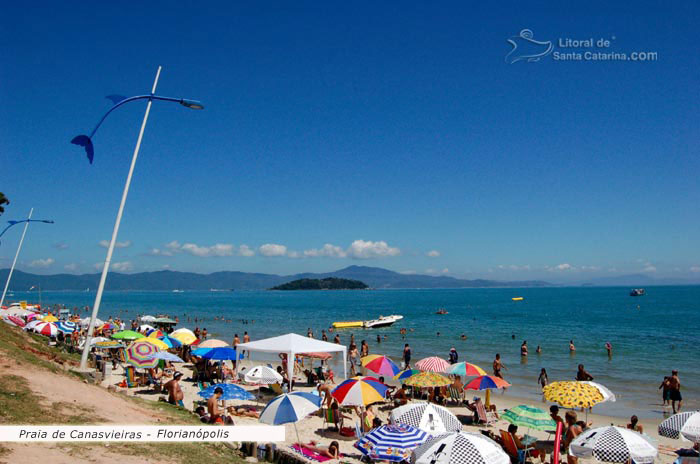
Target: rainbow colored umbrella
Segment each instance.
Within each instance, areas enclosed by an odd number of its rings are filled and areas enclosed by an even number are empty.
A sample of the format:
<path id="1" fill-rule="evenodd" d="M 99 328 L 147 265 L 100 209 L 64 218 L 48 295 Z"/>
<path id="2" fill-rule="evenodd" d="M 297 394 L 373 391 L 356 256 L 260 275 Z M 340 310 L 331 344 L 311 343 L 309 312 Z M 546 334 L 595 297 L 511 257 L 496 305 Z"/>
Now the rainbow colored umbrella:
<path id="1" fill-rule="evenodd" d="M 460 362 L 450 366 L 446 371 L 447 374 L 454 375 L 458 375 L 466 377 L 483 376 L 487 374 L 483 369 L 476 365 L 466 362 Z"/>
<path id="2" fill-rule="evenodd" d="M 150 329 L 152 330 L 147 330 L 146 333 L 147 337 L 156 338 L 161 338 L 165 336 L 165 335 L 161 330 L 157 329 Z"/>
<path id="3" fill-rule="evenodd" d="M 362 366 L 380 375 L 384 376 L 393 377 L 400 372 L 400 368 L 389 358 L 383 355 L 369 355 L 361 358 Z"/>
<path id="4" fill-rule="evenodd" d="M 437 357 L 429 357 L 419 360 L 415 365 L 416 368 L 422 371 L 427 371 L 431 372 L 444 373 L 451 365 L 445 360 L 441 358 Z"/>
<path id="5" fill-rule="evenodd" d="M 366 405 L 374 403 L 384 401 L 386 392 L 388 387 L 376 379 L 369 377 L 362 377 L 358 376 L 347 380 L 338 385 L 330 394 L 342 405 Z"/>
<path id="6" fill-rule="evenodd" d="M 508 387 L 511 385 L 504 380 L 498 377 L 487 375 L 482 375 L 472 380 L 463 386 L 465 390 L 479 390 L 498 389 Z"/>
<path id="7" fill-rule="evenodd" d="M 155 345 L 144 341 L 133 341 L 125 351 L 125 361 L 137 368 L 153 368 L 158 365 L 159 360 L 153 357 L 159 350 Z"/>
<path id="8" fill-rule="evenodd" d="M 409 378 L 414 375 L 421 374 L 419 373 L 423 372 L 417 369 L 407 369 L 402 371 L 393 377 L 396 380 L 404 380 Z"/>

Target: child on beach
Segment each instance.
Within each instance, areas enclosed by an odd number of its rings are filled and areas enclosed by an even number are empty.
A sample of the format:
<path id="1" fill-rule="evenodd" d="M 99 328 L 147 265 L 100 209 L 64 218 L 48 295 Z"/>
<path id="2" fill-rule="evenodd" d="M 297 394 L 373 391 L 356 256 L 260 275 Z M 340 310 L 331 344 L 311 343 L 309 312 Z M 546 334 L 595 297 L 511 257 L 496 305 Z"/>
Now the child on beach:
<path id="1" fill-rule="evenodd" d="M 538 378 L 538 382 L 541 386 L 543 389 L 548 383 L 548 376 L 545 368 L 542 368 Z"/>

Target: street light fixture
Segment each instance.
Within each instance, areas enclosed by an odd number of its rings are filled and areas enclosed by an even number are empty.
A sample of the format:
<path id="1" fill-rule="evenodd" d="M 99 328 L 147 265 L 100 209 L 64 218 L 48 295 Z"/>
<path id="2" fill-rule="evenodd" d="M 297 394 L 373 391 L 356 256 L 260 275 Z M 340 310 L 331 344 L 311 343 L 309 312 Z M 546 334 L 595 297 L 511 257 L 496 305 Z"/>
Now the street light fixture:
<path id="1" fill-rule="evenodd" d="M 8 221 L 9 225 L 0 233 L 0 237 L 10 228 L 15 225 L 22 223 L 25 223 L 24 229 L 11 267 L 6 282 L 2 295 L 0 298 L 0 307 L 2 307 L 16 263 L 27 231 L 28 226 L 30 222 L 39 222 L 52 224 L 55 222 L 52 220 L 32 220 L 33 208 L 31 208 L 27 219 L 18 221 Z"/>
<path id="2" fill-rule="evenodd" d="M 93 334 L 95 322 L 99 309 L 108 271 L 111 261 L 126 200 L 144 132 L 153 100 L 175 102 L 191 109 L 203 109 L 204 107 L 201 102 L 189 99 L 157 96 L 155 93 L 161 70 L 160 65 L 156 74 L 151 93 L 147 95 L 140 95 L 127 98 L 119 95 L 111 95 L 107 97 L 115 103 L 100 120 L 97 125 L 89 135 L 79 135 L 72 139 L 71 143 L 84 147 L 89 161 L 92 165 L 94 154 L 94 148 L 92 139 L 102 123 L 113 110 L 129 102 L 143 99 L 147 99 L 147 106 L 134 151 L 129 171 L 127 177 L 108 250 L 97 291 L 84 346 L 81 359 L 80 370 L 86 371 L 91 338 Z"/>

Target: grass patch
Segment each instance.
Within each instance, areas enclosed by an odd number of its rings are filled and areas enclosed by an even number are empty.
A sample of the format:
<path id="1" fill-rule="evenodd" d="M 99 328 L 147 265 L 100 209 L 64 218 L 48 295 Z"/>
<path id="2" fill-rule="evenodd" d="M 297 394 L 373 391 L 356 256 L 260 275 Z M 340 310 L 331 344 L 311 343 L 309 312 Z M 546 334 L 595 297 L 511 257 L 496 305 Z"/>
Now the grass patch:
<path id="1" fill-rule="evenodd" d="M 18 328 L 5 325 L 0 332 L 0 349 L 6 354 L 8 358 L 12 359 L 19 364 L 28 364 L 43 368 L 55 373 L 70 373 L 76 375 L 70 371 L 65 371 L 59 364 L 77 364 L 80 360 L 80 355 L 77 353 L 69 353 L 55 347 L 48 346 L 46 337 L 35 334 L 29 334 L 24 332 Z"/>

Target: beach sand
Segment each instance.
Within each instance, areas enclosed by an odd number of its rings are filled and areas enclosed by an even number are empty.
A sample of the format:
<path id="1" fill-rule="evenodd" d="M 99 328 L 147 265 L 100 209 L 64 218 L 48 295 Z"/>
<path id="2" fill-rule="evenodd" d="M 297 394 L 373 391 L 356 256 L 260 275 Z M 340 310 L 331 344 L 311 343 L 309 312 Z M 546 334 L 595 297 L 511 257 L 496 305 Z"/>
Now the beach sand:
<path id="1" fill-rule="evenodd" d="M 344 461 L 359 462 L 361 454 L 353 445 L 356 439 L 348 437 L 343 437 L 329 428 L 324 431 L 322 418 L 314 414 L 297 423 L 296 429 L 302 442 L 315 441 L 322 446 L 326 446 L 335 439 L 340 443 L 341 452 L 345 455 Z M 639 424 L 643 426 L 645 431 L 659 447 L 658 463 L 672 463 L 678 457 L 670 451 L 681 447 L 688 447 L 689 443 L 658 436 L 657 429 L 661 419 L 640 419 Z M 499 412 L 521 404 L 530 404 L 548 411 L 550 403 L 535 404 L 503 392 L 493 391 L 491 395 L 491 402 L 495 403 Z M 620 418 L 590 413 L 586 418 L 593 427 L 611 425 L 624 426 L 629 421 Z M 197 393 L 198 389 L 196 383 L 185 380 L 180 382 L 185 395 L 184 403 L 188 409 L 192 409 L 195 402 L 201 400 Z M 489 427 L 464 425 L 463 430 L 469 432 L 477 432 L 481 429 L 488 429 L 497 434 L 500 429 L 506 429 L 508 425 L 506 421 L 500 420 Z M 253 407 L 260 411 L 272 397 L 266 396 L 260 401 L 227 401 L 226 405 Z M 296 441 L 296 433 L 293 424 L 286 424 L 286 442 L 277 444 L 277 448 L 288 448 Z M 124 378 L 118 370 L 103 382 L 103 386 L 116 385 Z M 129 393 L 150 400 L 157 400 L 159 395 L 155 395 L 147 390 L 141 391 L 130 389 Z M 528 434 L 544 440 L 551 439 L 551 435 L 545 432 L 518 430 L 519 434 Z M 259 423 L 257 419 L 245 417 L 233 417 L 236 425 L 251 425 Z M 344 425 L 354 427 L 360 420 L 352 409 L 346 409 L 343 414 L 351 416 L 353 420 L 346 420 Z M 473 414 L 467 408 L 450 406 L 450 410 L 457 415 L 471 416 Z M 377 412 L 380 419 L 386 424 L 390 412 L 388 408 L 380 407 Z M 191 371 L 185 364 L 178 369 L 184 374 L 183 380 L 191 377 Z M 312 391 L 313 387 L 304 386 L 298 377 L 296 391 Z M 261 363 L 245 359 L 239 366 L 249 368 Z M 257 395 L 257 387 L 240 384 L 245 389 Z M 484 399 L 484 392 L 469 392 L 467 397 L 478 396 Z M 585 420 L 587 415 L 581 411 L 577 412 L 579 420 Z M 559 414 L 563 417 L 566 410 L 562 408 Z"/>

